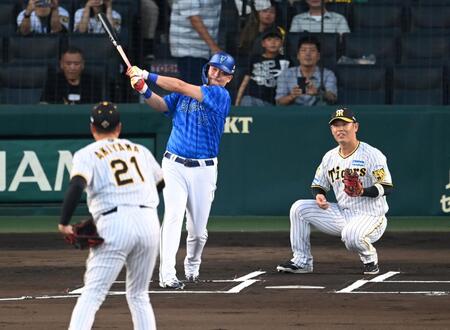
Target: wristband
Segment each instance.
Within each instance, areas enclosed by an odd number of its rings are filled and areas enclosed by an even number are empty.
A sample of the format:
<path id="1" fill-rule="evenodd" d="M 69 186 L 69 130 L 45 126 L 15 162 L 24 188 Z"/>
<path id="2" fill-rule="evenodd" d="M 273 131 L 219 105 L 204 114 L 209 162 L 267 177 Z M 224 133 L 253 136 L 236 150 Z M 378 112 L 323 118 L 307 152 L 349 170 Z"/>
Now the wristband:
<path id="1" fill-rule="evenodd" d="M 152 83 L 156 84 L 156 82 L 159 76 L 158 75 L 153 73 L 149 73 L 148 77 L 148 81 L 149 79 Z"/>
<path id="2" fill-rule="evenodd" d="M 378 183 L 374 185 L 378 190 L 378 197 L 380 197 L 384 195 L 384 187 L 380 184 Z"/>
<path id="3" fill-rule="evenodd" d="M 149 99 L 151 97 L 152 93 L 153 92 L 149 89 L 151 88 L 147 88 L 147 90 L 141 95 L 143 95 L 145 99 Z"/>

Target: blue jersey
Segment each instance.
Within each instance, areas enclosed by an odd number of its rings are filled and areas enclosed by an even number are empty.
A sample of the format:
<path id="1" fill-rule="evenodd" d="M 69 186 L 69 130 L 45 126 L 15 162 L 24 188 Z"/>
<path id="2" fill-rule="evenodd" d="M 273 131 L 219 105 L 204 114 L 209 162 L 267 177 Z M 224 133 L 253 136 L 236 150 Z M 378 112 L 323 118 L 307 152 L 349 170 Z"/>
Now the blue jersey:
<path id="1" fill-rule="evenodd" d="M 225 120 L 230 110 L 231 100 L 229 93 L 224 87 L 218 86 L 209 86 L 203 85 L 201 89 L 203 96 L 203 101 L 201 102 L 193 98 L 177 93 L 172 93 L 164 97 L 166 103 L 169 110 L 167 114 L 172 117 L 173 127 L 167 145 L 167 151 L 186 158 L 199 159 L 213 158 L 218 156 L 219 144 L 224 128 Z"/>

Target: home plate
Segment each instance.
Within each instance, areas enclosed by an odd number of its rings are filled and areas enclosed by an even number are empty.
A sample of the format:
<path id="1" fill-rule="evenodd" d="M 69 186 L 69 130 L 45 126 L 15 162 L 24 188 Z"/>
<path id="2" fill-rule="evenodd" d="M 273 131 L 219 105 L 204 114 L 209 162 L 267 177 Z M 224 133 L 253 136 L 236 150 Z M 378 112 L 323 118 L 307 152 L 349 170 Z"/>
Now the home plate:
<path id="1" fill-rule="evenodd" d="M 320 286 L 314 286 L 296 285 L 286 285 L 284 286 L 267 286 L 264 288 L 269 289 L 323 289 L 326 287 Z"/>

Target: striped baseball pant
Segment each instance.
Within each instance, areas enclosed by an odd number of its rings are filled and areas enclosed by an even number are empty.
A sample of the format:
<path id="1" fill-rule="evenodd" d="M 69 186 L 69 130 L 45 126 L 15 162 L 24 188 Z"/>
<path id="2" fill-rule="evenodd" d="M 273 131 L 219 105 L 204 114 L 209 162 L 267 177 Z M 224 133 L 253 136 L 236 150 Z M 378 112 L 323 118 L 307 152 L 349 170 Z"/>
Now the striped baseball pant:
<path id="1" fill-rule="evenodd" d="M 87 330 L 92 328 L 96 313 L 103 302 L 109 290 L 124 266 L 127 270 L 126 279 L 126 297 L 131 314 L 134 329 L 145 330 L 152 330 L 156 329 L 154 313 L 149 298 L 148 290 L 158 252 L 160 226 L 156 209 L 144 208 L 137 206 L 118 206 L 117 212 L 100 217 L 96 222 L 99 235 L 105 239 L 104 243 L 97 248 L 91 249 L 86 264 L 86 269 L 83 292 L 79 298 L 73 311 L 69 328 L 71 330 Z"/>
<path id="2" fill-rule="evenodd" d="M 376 216 L 358 213 L 350 210 L 343 210 L 335 203 L 329 203 L 329 207 L 325 210 L 318 207 L 315 200 L 298 200 L 292 206 L 290 212 L 290 219 L 291 225 L 290 236 L 293 255 L 292 262 L 298 265 L 303 266 L 308 265 L 313 267 L 313 258 L 311 253 L 310 236 L 310 226 L 312 225 L 320 231 L 333 236 L 340 236 L 345 245 L 348 250 L 357 252 L 362 262 L 367 263 L 373 262 L 378 263 L 378 258 L 376 250 L 372 244 L 380 239 L 386 228 L 387 224 L 387 220 L 385 216 Z"/>

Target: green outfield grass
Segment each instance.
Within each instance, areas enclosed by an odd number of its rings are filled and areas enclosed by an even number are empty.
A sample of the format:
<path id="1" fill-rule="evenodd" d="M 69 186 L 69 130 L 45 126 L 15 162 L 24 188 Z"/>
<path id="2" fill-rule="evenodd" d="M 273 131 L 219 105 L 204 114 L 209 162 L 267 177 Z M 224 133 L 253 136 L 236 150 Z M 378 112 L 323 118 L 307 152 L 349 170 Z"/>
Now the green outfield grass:
<path id="1" fill-rule="evenodd" d="M 208 229 L 211 231 L 235 231 L 244 232 L 267 231 L 289 231 L 289 220 L 287 216 L 283 217 L 263 216 L 215 216 L 210 219 Z M 58 216 L 0 216 L 0 233 L 12 233 L 57 232 Z M 389 221 L 387 230 L 392 232 L 419 231 L 425 231 L 430 232 L 437 231 L 450 232 L 450 217 L 441 216 L 443 217 L 389 217 Z M 83 217 L 73 217 L 72 223 L 79 220 Z"/>

